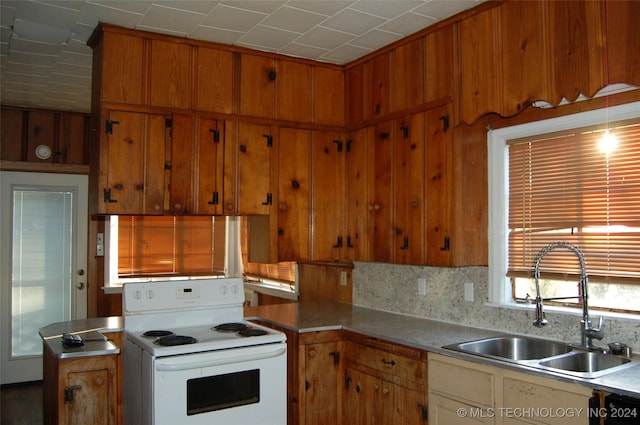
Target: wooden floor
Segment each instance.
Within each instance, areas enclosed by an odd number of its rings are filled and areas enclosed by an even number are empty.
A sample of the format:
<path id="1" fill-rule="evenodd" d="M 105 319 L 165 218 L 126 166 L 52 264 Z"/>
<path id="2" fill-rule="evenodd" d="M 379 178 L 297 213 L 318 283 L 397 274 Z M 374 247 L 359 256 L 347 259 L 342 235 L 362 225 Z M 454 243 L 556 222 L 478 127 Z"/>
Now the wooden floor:
<path id="1" fill-rule="evenodd" d="M 1 413 L 0 420 L 0 424 L 5 425 L 43 425 L 42 398 L 42 382 L 39 381 L 25 383 L 6 385 L 1 386 L 1 394 L 0 407 Z"/>

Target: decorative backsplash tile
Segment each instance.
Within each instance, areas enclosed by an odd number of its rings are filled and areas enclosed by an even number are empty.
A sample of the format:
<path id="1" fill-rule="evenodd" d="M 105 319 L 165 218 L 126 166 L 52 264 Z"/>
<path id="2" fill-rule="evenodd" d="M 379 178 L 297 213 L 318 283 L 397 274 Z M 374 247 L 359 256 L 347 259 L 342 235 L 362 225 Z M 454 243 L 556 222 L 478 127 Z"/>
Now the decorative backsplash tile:
<path id="1" fill-rule="evenodd" d="M 546 311 L 546 317 L 549 321 L 549 325 L 542 329 L 532 326 L 534 315 L 533 308 L 526 310 L 488 305 L 488 268 L 479 266 L 447 268 L 376 263 L 355 262 L 353 274 L 353 304 L 386 311 L 510 333 L 524 334 L 544 338 L 578 343 L 580 339 L 580 314 L 568 314 Z M 617 341 L 630 345 L 635 353 L 640 353 L 640 320 L 612 319 L 607 317 L 605 325 L 605 338 L 601 341 L 596 341 L 596 345 L 606 347 L 607 343 Z M 464 301 L 464 282 L 474 282 L 474 302 Z M 427 283 L 426 296 L 417 296 L 418 278 L 425 278 Z M 596 312 L 593 317 L 596 321 L 599 316 Z"/>

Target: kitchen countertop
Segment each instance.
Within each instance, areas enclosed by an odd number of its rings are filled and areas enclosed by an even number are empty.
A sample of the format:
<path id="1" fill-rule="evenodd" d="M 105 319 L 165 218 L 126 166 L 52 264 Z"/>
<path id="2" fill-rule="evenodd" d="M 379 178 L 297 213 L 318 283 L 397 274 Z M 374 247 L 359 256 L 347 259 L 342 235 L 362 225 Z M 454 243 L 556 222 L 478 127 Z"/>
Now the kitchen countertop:
<path id="1" fill-rule="evenodd" d="M 633 397 L 640 398 L 640 365 L 598 378 L 590 379 L 571 376 L 533 368 L 524 365 L 491 359 L 453 351 L 441 348 L 446 345 L 501 335 L 506 333 L 487 330 L 388 312 L 345 304 L 328 302 L 319 303 L 294 303 L 249 307 L 245 307 L 245 318 L 249 320 L 260 320 L 299 333 L 342 329 L 400 344 L 470 361 L 492 365 L 582 385 L 594 389 L 602 390 Z M 638 360 L 638 356 L 634 356 L 634 360 Z"/>
<path id="2" fill-rule="evenodd" d="M 122 317 L 106 317 L 102 318 L 83 319 L 64 322 L 53 323 L 40 329 L 39 333 L 44 342 L 56 358 L 72 358 L 114 354 L 120 354 L 120 348 L 101 334 L 107 332 L 119 332 L 123 330 Z M 80 335 L 84 341 L 84 345 L 77 347 L 67 347 L 62 344 L 62 333 L 71 333 Z"/>

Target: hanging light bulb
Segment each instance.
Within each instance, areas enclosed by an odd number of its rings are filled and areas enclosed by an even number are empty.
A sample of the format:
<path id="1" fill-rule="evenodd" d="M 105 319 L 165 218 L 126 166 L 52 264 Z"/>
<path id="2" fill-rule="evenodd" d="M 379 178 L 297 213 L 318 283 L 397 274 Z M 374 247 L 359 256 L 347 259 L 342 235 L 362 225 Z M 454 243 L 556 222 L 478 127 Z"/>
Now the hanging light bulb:
<path id="1" fill-rule="evenodd" d="M 608 155 L 616 149 L 618 141 L 616 137 L 610 133 L 608 128 L 605 133 L 602 137 L 599 142 L 599 147 L 601 151 Z"/>

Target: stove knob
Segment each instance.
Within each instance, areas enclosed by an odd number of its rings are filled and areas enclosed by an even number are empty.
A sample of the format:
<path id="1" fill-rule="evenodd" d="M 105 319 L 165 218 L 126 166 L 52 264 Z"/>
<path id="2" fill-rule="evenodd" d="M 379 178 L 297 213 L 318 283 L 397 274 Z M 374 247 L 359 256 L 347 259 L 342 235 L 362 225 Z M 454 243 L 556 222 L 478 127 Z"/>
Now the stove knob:
<path id="1" fill-rule="evenodd" d="M 141 299 L 141 292 L 138 290 L 136 290 L 133 294 L 134 299 L 138 299 L 137 300 Z"/>
<path id="2" fill-rule="evenodd" d="M 152 299 L 153 297 L 153 290 L 147 290 L 146 295 L 148 299 Z"/>

